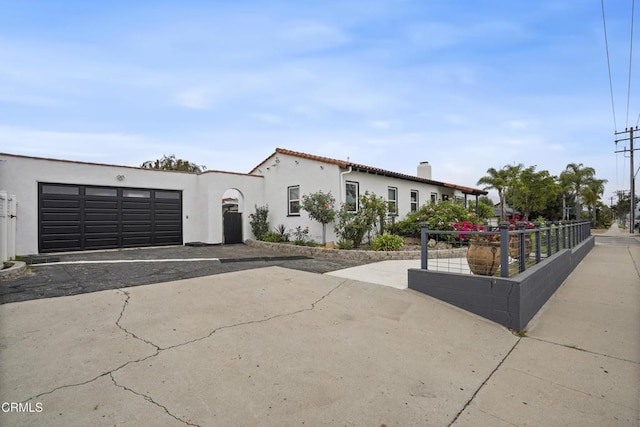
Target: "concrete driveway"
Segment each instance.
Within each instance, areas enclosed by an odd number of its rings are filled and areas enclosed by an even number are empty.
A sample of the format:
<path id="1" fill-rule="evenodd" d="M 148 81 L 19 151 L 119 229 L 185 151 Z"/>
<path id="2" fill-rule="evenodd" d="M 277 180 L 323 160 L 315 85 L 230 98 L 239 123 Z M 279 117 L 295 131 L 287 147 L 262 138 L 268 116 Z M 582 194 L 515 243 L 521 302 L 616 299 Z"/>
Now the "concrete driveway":
<path id="1" fill-rule="evenodd" d="M 29 402 L 32 413 L 0 412 L 1 425 L 304 425 L 449 425 L 517 342 L 518 338 L 500 326 L 417 293 L 340 278 L 275 267 L 269 267 L 219 275 L 0 306 L 1 332 L 0 384 L 2 402 Z"/>
<path id="2" fill-rule="evenodd" d="M 359 281 L 381 276 L 379 267 L 353 269 L 324 275 L 275 266 L 55 298 L 0 305 L 0 425 L 209 426 L 227 425 L 504 426 L 637 426 L 640 421 L 640 276 L 640 247 L 635 239 L 614 233 L 592 250 L 530 324 L 525 336 L 518 337 L 500 326 L 419 293 Z M 398 285 L 400 277 L 390 273 L 384 276 L 391 286 Z"/>

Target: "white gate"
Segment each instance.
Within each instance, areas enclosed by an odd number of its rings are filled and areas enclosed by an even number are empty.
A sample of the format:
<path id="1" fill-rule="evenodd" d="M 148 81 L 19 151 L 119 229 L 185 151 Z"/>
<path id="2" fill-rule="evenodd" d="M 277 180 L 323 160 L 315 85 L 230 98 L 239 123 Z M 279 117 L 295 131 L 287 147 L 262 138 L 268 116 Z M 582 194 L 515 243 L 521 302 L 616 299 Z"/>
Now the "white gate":
<path id="1" fill-rule="evenodd" d="M 16 199 L 15 195 L 10 195 L 5 191 L 0 191 L 0 261 L 3 262 L 15 258 L 16 251 L 15 248 L 16 226 L 17 220 L 16 214 L 17 212 Z"/>

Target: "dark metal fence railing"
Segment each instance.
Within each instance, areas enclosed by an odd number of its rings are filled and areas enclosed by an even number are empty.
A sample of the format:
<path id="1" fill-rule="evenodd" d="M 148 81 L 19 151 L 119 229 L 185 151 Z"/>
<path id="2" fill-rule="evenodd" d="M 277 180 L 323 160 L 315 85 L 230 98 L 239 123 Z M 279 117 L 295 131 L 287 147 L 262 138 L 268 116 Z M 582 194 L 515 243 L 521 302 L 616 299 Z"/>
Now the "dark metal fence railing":
<path id="1" fill-rule="evenodd" d="M 521 222 L 516 224 L 516 230 L 510 223 L 502 223 L 495 229 L 488 231 L 456 231 L 428 230 L 428 223 L 423 223 L 421 238 L 421 269 L 444 271 L 465 274 L 477 274 L 502 277 L 512 277 L 541 262 L 562 250 L 573 248 L 590 237 L 590 221 L 563 221 L 542 225 L 534 222 L 534 228 L 526 228 L 527 223 Z M 462 251 L 451 251 L 462 254 L 457 258 L 434 257 L 429 251 L 445 249 L 467 248 Z"/>

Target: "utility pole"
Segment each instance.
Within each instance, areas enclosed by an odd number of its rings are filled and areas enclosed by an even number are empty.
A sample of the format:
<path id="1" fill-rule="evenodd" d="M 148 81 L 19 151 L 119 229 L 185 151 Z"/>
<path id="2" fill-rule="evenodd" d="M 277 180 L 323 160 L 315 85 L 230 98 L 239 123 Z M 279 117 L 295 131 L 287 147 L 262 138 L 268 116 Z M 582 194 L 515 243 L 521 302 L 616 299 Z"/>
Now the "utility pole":
<path id="1" fill-rule="evenodd" d="M 630 206 L 631 204 L 630 213 L 630 233 L 634 235 L 635 217 L 635 184 L 634 161 L 634 131 L 640 131 L 640 130 L 637 126 L 635 127 L 625 128 L 625 131 L 621 132 L 615 132 L 615 135 L 624 134 L 629 134 L 629 138 L 623 138 L 615 141 L 616 145 L 619 142 L 629 140 L 630 142 L 630 150 L 629 148 L 630 156 Z M 616 153 L 621 152 L 627 152 L 626 147 L 624 150 L 616 151 Z"/>

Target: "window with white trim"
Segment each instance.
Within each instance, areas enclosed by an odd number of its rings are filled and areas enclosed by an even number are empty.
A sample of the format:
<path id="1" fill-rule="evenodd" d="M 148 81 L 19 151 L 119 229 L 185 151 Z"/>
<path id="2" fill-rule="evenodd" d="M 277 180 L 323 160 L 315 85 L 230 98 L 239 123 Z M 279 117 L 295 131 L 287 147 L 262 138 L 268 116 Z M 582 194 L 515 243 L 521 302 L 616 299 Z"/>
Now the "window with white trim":
<path id="1" fill-rule="evenodd" d="M 418 190 L 410 190 L 410 211 L 415 213 L 418 209 L 419 205 L 419 194 Z"/>
<path id="2" fill-rule="evenodd" d="M 349 211 L 354 211 L 354 212 L 358 210 L 359 182 L 346 181 L 345 186 L 345 203 Z"/>
<path id="3" fill-rule="evenodd" d="M 397 215 L 398 213 L 397 202 L 397 191 L 398 193 L 397 187 L 388 187 L 388 195 L 387 199 L 388 207 L 389 214 L 393 215 Z"/>
<path id="4" fill-rule="evenodd" d="M 432 192 L 431 195 L 431 202 L 435 202 L 434 203 L 438 201 L 438 193 L 436 192 Z"/>
<path id="5" fill-rule="evenodd" d="M 295 186 L 288 186 L 288 216 L 300 216 L 300 189 L 299 184 Z"/>

